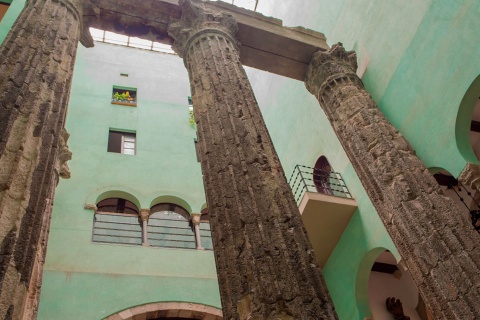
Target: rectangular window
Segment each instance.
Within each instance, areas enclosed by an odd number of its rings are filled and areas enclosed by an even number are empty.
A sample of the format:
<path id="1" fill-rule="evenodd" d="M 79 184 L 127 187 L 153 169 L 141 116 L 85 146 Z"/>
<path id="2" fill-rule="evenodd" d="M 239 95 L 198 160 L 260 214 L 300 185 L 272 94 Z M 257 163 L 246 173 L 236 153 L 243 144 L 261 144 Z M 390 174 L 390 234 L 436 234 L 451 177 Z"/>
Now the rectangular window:
<path id="1" fill-rule="evenodd" d="M 137 90 L 136 88 L 128 87 L 114 86 L 112 92 L 112 98 L 111 103 L 114 104 L 124 105 L 131 106 L 137 106 Z"/>
<path id="2" fill-rule="evenodd" d="M 9 1 L 0 1 L 0 20 L 1 22 L 8 9 L 10 5 L 11 1 L 11 0 Z"/>
<path id="3" fill-rule="evenodd" d="M 125 154 L 131 155 L 135 155 L 136 151 L 136 133 L 127 132 L 123 132 L 110 130 L 109 132 L 108 147 L 108 152 L 120 153 Z"/>

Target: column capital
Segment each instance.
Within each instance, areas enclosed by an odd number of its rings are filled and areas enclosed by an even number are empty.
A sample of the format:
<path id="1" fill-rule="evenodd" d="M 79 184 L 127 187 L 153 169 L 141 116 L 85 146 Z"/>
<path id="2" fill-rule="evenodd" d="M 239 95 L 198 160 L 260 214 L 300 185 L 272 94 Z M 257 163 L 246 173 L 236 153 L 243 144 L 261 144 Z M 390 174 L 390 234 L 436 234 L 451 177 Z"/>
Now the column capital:
<path id="1" fill-rule="evenodd" d="M 79 41 L 84 47 L 90 48 L 94 46 L 93 39 L 91 35 L 89 30 L 89 26 L 85 22 L 83 15 L 84 7 L 90 5 L 90 0 L 55 0 L 62 5 L 70 12 L 71 12 L 80 23 L 80 36 Z M 35 6 L 38 0 L 30 0 L 26 3 L 31 2 Z"/>
<path id="2" fill-rule="evenodd" d="M 179 4 L 182 14 L 181 18 L 168 26 L 168 34 L 174 38 L 174 43 L 172 48 L 179 56 L 183 58 L 193 40 L 199 36 L 207 33 L 220 34 L 229 38 L 236 45 L 236 41 L 234 37 L 238 29 L 237 23 L 231 14 L 223 12 L 215 12 L 205 8 L 204 4 L 200 1 L 186 0 L 179 0 Z"/>
<path id="3" fill-rule="evenodd" d="M 305 81 L 306 87 L 312 94 L 316 95 L 319 89 L 322 85 L 330 80 L 344 75 L 358 77 L 356 76 L 357 64 L 357 60 L 355 51 L 346 51 L 342 44 L 343 43 L 337 43 L 330 49 L 326 51 L 317 51 L 313 56 L 308 69 Z"/>
<path id="4" fill-rule="evenodd" d="M 140 209 L 139 214 L 141 221 L 148 221 L 148 219 L 150 215 L 150 209 Z"/>
<path id="5" fill-rule="evenodd" d="M 480 165 L 477 164 L 467 163 L 465 167 L 462 171 L 460 175 L 458 176 L 458 180 L 465 185 L 470 186 L 474 189 L 476 190 L 480 190 Z"/>
<path id="6" fill-rule="evenodd" d="M 195 225 L 199 225 L 201 221 L 201 213 L 192 213 L 191 216 L 191 220 L 194 226 Z"/>
<path id="7" fill-rule="evenodd" d="M 67 161 L 72 160 L 72 152 L 69 150 L 67 142 L 70 136 L 64 127 L 60 132 L 59 139 L 58 157 L 55 166 L 55 174 L 57 177 L 57 184 L 58 182 L 58 177 L 66 179 L 70 179 L 71 173 Z"/>

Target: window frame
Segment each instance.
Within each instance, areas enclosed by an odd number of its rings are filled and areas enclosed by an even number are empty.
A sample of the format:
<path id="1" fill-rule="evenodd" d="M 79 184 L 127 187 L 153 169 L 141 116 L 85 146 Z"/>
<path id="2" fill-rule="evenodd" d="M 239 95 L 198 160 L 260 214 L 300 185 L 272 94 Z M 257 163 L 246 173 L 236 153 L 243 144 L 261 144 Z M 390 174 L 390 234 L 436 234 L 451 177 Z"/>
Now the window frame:
<path id="1" fill-rule="evenodd" d="M 112 89 L 111 104 L 128 106 L 133 107 L 137 107 L 138 99 L 138 89 L 133 87 L 128 87 L 116 85 L 114 85 Z M 133 100 L 134 98 L 133 102 L 129 102 L 117 101 L 114 97 L 115 93 L 120 91 L 124 92 L 128 92 L 129 96 L 131 91 L 132 92 Z"/>
<path id="2" fill-rule="evenodd" d="M 132 156 L 137 154 L 137 144 L 136 131 L 130 131 L 122 130 L 111 128 L 109 128 L 109 131 L 107 145 L 107 152 L 114 153 L 123 154 L 127 155 Z M 120 145 L 114 145 L 112 140 L 113 134 L 120 134 Z M 133 143 L 133 148 L 127 147 L 124 145 L 127 143 Z M 126 153 L 125 150 L 133 150 L 133 153 Z M 127 141 L 126 138 L 134 140 L 132 141 Z M 118 152 L 114 150 L 120 150 Z"/>

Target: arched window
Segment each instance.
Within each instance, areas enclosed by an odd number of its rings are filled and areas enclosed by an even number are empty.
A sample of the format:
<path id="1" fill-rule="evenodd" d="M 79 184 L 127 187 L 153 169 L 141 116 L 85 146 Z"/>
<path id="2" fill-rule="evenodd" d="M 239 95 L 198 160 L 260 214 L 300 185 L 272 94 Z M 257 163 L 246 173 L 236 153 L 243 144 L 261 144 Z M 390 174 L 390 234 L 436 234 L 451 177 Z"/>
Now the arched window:
<path id="1" fill-rule="evenodd" d="M 210 215 L 208 211 L 208 208 L 204 208 L 201 212 L 200 225 L 200 234 L 203 248 L 207 250 L 213 250 L 212 238 L 211 234 L 210 223 Z"/>
<path id="2" fill-rule="evenodd" d="M 94 217 L 94 223 L 92 241 L 97 242 L 138 245 L 142 245 L 142 230 L 138 214 L 139 211 L 135 204 L 123 198 L 109 198 L 99 202 L 97 205 L 97 211 Z"/>
<path id="3" fill-rule="evenodd" d="M 117 213 L 134 214 L 138 215 L 138 209 L 135 204 L 125 199 L 121 198 L 109 198 L 99 202 L 97 205 L 97 212 L 106 212 Z"/>
<path id="4" fill-rule="evenodd" d="M 196 249 L 195 239 L 190 220 L 190 216 L 187 210 L 180 206 L 172 203 L 161 203 L 154 205 L 151 209 L 151 213 L 149 217 L 147 231 L 148 242 L 150 246 L 165 247 Z"/>
<path id="5" fill-rule="evenodd" d="M 326 157 L 322 155 L 316 162 L 314 167 L 313 174 L 313 181 L 316 188 L 318 192 L 323 194 L 332 195 L 333 194 L 331 186 L 331 173 L 332 169 Z"/>

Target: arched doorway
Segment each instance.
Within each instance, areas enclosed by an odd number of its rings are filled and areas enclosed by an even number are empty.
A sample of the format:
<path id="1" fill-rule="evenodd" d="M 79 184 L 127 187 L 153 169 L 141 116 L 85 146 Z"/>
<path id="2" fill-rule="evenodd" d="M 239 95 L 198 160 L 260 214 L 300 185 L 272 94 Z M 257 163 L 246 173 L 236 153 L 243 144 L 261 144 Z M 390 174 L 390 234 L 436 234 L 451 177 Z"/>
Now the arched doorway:
<path id="1" fill-rule="evenodd" d="M 368 301 L 372 316 L 372 319 L 394 320 L 394 317 L 388 309 L 386 303 L 386 299 L 394 297 L 396 302 L 398 300 L 402 305 L 404 315 L 410 317 L 410 320 L 431 320 L 433 319 L 420 297 L 418 290 L 413 280 L 407 270 L 398 265 L 396 259 L 390 251 L 383 251 L 377 258 L 372 265 L 368 281 Z"/>
<path id="2" fill-rule="evenodd" d="M 472 83 L 466 92 L 460 104 L 457 115 L 455 129 L 455 133 L 457 145 L 460 152 L 466 161 L 472 163 L 479 163 L 480 155 L 480 76 L 478 76 Z"/>
<path id="3" fill-rule="evenodd" d="M 329 162 L 325 156 L 320 156 L 316 162 L 314 167 L 313 174 L 313 180 L 315 187 L 319 193 L 330 195 L 334 194 L 331 187 L 330 179 L 330 175 L 332 168 Z"/>
<path id="4" fill-rule="evenodd" d="M 221 309 L 209 306 L 194 303 L 180 302 L 160 302 L 137 306 L 127 309 L 121 311 L 104 318 L 104 320 L 132 320 L 136 319 L 149 320 L 178 320 L 191 319 L 214 320 L 222 320 L 223 317 Z"/>
<path id="5" fill-rule="evenodd" d="M 440 186 L 444 194 L 451 199 L 457 204 L 464 216 L 465 219 L 469 219 L 474 229 L 480 232 L 480 194 L 469 186 L 463 184 L 454 177 L 446 170 L 438 168 L 429 169 L 435 179 Z"/>

